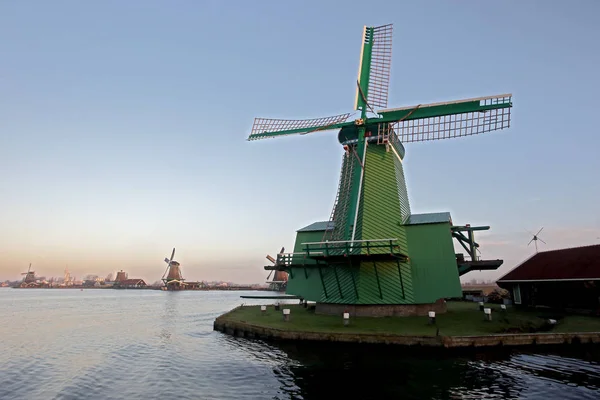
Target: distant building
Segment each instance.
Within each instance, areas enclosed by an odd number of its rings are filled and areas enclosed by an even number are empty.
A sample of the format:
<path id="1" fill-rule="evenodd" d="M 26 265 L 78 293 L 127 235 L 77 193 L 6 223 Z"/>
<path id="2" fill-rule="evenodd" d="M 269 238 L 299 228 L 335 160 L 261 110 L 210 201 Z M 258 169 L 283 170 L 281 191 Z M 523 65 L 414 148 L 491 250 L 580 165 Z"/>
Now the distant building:
<path id="1" fill-rule="evenodd" d="M 147 286 L 147 285 L 143 279 L 127 279 L 116 282 L 115 281 L 115 286 L 122 288 L 142 288 Z"/>
<path id="2" fill-rule="evenodd" d="M 185 287 L 188 290 L 195 290 L 203 288 L 204 286 L 203 282 L 197 281 L 189 281 L 184 283 Z"/>
<path id="3" fill-rule="evenodd" d="M 568 308 L 573 309 L 600 310 L 600 245 L 587 246 L 540 252 L 531 257 L 502 277 L 496 283 L 501 287 L 510 291 L 515 305 L 520 306 L 543 306 L 562 309 Z"/>
<path id="4" fill-rule="evenodd" d="M 114 282 L 118 282 L 123 281 L 128 279 L 128 274 L 122 270 L 120 271 L 118 271 L 115 279 Z"/>
<path id="5" fill-rule="evenodd" d="M 24 281 L 20 283 L 19 287 L 24 288 L 31 288 L 40 287 L 40 284 L 39 284 L 35 282 L 24 282 Z"/>

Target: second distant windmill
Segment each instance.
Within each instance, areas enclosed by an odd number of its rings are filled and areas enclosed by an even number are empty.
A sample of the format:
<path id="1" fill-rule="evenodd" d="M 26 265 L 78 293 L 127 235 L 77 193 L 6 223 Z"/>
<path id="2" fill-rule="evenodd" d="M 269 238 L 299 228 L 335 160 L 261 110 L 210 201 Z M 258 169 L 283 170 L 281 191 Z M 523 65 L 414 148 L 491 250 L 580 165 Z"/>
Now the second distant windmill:
<path id="1" fill-rule="evenodd" d="M 174 247 L 170 258 L 165 258 L 164 260 L 167 264 L 167 268 L 164 273 L 162 279 L 164 286 L 167 290 L 181 290 L 185 284 L 182 275 L 180 267 L 180 263 L 174 260 L 175 249 Z"/>
<path id="2" fill-rule="evenodd" d="M 548 244 L 540 238 L 539 235 L 543 229 L 543 227 L 535 234 L 531 233 L 533 232 L 527 231 L 532 235 L 533 235 L 532 239 L 529 241 L 528 246 L 533 242 L 534 242 L 536 251 L 536 255 L 538 252 L 538 247 L 537 242 L 538 240 L 545 244 Z"/>

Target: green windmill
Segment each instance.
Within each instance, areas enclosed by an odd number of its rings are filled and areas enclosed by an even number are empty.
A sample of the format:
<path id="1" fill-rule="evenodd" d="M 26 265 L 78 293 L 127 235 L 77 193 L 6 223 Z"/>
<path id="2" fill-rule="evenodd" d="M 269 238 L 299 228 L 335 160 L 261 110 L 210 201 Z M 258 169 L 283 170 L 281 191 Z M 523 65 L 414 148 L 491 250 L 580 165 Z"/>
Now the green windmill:
<path id="1" fill-rule="evenodd" d="M 406 315 L 422 313 L 432 309 L 433 302 L 439 312 L 444 312 L 443 298 L 462 296 L 459 276 L 472 270 L 497 269 L 503 260 L 481 260 L 477 253 L 479 245 L 474 241 L 474 232 L 488 227 L 454 226 L 449 212 L 411 215 L 403 169 L 404 143 L 454 138 L 492 131 L 510 127 L 511 94 L 387 109 L 392 47 L 392 24 L 364 28 L 355 104 L 360 117 L 349 121 L 351 113 L 322 118 L 301 120 L 255 119 L 248 141 L 329 130 L 339 130 L 338 138 L 344 149 L 339 185 L 330 220 L 314 223 L 297 231 L 295 247 L 292 253 L 279 254 L 275 264 L 264 268 L 288 271 L 287 293 L 317 302 L 317 312 L 336 314 L 348 309 L 357 315 Z M 455 253 L 453 239 L 462 245 L 466 253 Z"/>

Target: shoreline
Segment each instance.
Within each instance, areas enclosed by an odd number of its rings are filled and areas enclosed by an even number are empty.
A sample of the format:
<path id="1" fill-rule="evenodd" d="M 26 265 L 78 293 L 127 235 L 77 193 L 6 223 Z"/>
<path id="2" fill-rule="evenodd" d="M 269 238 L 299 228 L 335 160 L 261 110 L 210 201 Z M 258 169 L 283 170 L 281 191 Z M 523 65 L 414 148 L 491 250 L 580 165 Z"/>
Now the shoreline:
<path id="1" fill-rule="evenodd" d="M 240 310 L 256 306 L 239 306 L 215 318 L 213 325 L 213 330 L 232 336 L 264 340 L 287 341 L 330 342 L 364 344 L 384 344 L 400 346 L 457 349 L 496 347 L 511 347 L 557 345 L 600 344 L 600 331 L 548 332 L 502 333 L 476 334 L 452 335 L 439 335 L 439 328 L 436 334 L 430 335 L 408 334 L 400 334 L 385 332 L 356 331 L 357 327 L 349 332 L 338 331 L 347 327 L 328 331 L 318 331 L 304 326 L 300 329 L 286 328 L 277 327 L 275 323 L 265 320 L 258 324 L 236 317 Z M 410 317 L 397 317 L 401 319 Z"/>

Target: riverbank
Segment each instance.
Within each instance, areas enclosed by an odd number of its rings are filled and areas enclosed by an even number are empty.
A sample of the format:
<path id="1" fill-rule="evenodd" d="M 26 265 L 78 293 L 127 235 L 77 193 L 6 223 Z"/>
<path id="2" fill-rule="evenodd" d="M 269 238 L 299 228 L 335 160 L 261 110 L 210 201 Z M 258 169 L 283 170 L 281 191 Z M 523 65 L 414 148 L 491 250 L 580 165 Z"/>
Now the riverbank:
<path id="1" fill-rule="evenodd" d="M 266 312 L 261 312 L 260 306 L 240 306 L 218 317 L 214 322 L 213 329 L 227 334 L 252 338 L 287 340 L 302 340 L 432 346 L 451 348 L 455 347 L 486 346 L 515 346 L 539 344 L 588 343 L 600 343 L 600 318 L 587 316 L 550 313 L 539 310 L 519 310 L 509 307 L 506 311 L 502 311 L 499 305 L 485 305 L 492 310 L 492 321 L 487 321 L 483 312 L 479 310 L 477 303 L 465 302 L 448 302 L 448 313 L 437 315 L 435 323 L 430 325 L 427 317 L 386 317 L 382 318 L 364 317 L 352 317 L 348 326 L 344 326 L 342 316 L 318 315 L 314 311 L 298 305 L 281 305 L 290 311 L 290 321 L 283 321 L 282 310 L 276 311 L 273 305 L 269 305 Z M 555 324 L 549 322 L 549 318 L 555 320 Z"/>

